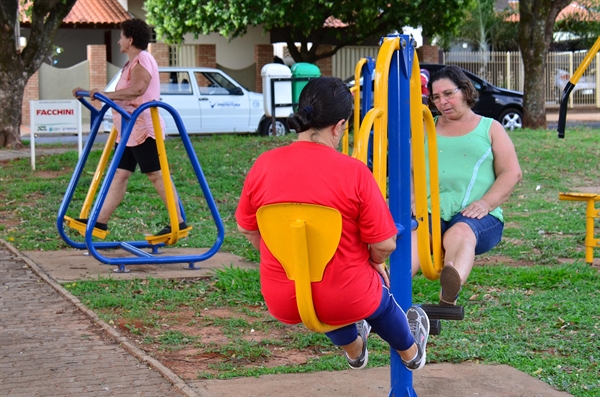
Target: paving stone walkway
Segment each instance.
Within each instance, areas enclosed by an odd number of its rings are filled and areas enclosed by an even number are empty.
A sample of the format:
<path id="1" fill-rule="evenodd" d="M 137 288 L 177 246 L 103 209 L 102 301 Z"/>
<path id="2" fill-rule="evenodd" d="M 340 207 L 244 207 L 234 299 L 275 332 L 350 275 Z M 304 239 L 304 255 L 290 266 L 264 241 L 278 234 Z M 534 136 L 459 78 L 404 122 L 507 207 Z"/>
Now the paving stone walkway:
<path id="1" fill-rule="evenodd" d="M 53 396 L 85 397 L 98 396 L 121 396 L 168 397 L 181 395 L 172 384 L 147 364 L 139 361 L 126 351 L 117 343 L 103 334 L 102 328 L 93 322 L 83 313 L 31 270 L 28 265 L 0 245 L 0 396 L 22 397 Z"/>

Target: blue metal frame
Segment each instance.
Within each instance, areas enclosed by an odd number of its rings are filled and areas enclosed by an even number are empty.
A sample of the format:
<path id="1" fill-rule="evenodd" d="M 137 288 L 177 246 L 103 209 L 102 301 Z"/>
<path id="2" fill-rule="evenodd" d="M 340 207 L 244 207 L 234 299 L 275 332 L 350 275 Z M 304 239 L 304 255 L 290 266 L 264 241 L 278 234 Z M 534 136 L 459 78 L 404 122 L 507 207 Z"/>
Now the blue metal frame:
<path id="1" fill-rule="evenodd" d="M 388 127 L 389 200 L 389 207 L 399 232 L 396 249 L 390 257 L 391 279 L 391 291 L 399 305 L 406 311 L 412 304 L 411 238 L 412 223 L 411 218 L 411 196 L 410 192 L 411 180 L 411 156 L 410 89 L 410 81 L 415 45 L 414 41 L 409 35 L 399 35 L 401 49 L 394 54 L 390 67 L 389 78 Z M 402 363 L 399 354 L 392 348 L 391 355 L 391 384 L 390 397 L 417 397 L 413 387 L 413 375 Z M 399 37 L 397 35 L 387 37 Z"/>
<path id="2" fill-rule="evenodd" d="M 56 225 L 60 236 L 69 245 L 78 249 L 88 249 L 91 254 L 102 263 L 118 266 L 122 272 L 125 265 L 150 264 L 191 263 L 189 268 L 193 268 L 193 263 L 205 260 L 213 256 L 220 248 L 224 239 L 224 226 L 200 165 L 186 130 L 180 117 L 174 108 L 167 104 L 157 101 L 144 103 L 130 115 L 118 105 L 98 92 L 94 98 L 100 100 L 106 104 L 98 111 L 86 99 L 80 98 L 80 102 L 91 111 L 91 124 L 90 135 L 82 154 L 76 166 L 72 177 L 59 209 Z M 76 242 L 67 236 L 64 229 L 64 218 L 83 170 L 103 118 L 108 108 L 113 108 L 122 115 L 121 141 L 126 142 L 130 136 L 134 123 L 143 111 L 152 107 L 163 108 L 169 112 L 173 118 L 206 200 L 217 229 L 217 239 L 211 248 L 203 254 L 183 256 L 166 256 L 156 257 L 151 254 L 141 250 L 140 248 L 152 248 L 152 254 L 157 253 L 157 248 L 165 244 L 152 245 L 146 241 L 116 242 L 92 242 L 92 232 L 114 176 L 119 162 L 125 149 L 125 145 L 118 145 L 91 211 L 85 233 L 85 243 Z M 111 258 L 103 256 L 97 250 L 111 248 L 121 248 L 137 256 L 126 258 Z M 76 93 L 82 97 L 89 97 L 89 93 L 84 91 Z M 179 202 L 183 217 L 186 218 L 180 201 Z"/>
<path id="3" fill-rule="evenodd" d="M 367 61 L 362 68 L 363 84 L 361 106 L 361 123 L 366 114 L 372 107 L 374 91 L 372 86 L 373 84 L 373 75 L 375 71 L 375 62 L 372 57 L 366 57 Z M 373 130 L 370 133 L 367 149 L 367 164 L 372 170 L 373 166 Z"/>

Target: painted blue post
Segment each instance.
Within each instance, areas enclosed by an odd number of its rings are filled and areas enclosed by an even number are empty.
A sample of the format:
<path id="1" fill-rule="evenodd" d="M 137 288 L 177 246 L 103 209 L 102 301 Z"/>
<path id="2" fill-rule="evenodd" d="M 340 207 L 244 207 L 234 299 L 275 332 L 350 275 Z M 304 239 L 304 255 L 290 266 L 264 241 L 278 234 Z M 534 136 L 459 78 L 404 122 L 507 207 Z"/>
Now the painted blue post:
<path id="1" fill-rule="evenodd" d="M 373 88 L 373 76 L 375 72 L 375 62 L 372 57 L 366 57 L 367 61 L 362 68 L 362 73 L 363 82 L 362 86 L 361 115 L 361 123 L 367 112 L 372 108 L 373 104 L 374 89 Z M 372 170 L 373 166 L 373 131 L 371 131 L 368 142 L 367 155 L 367 164 Z"/>
<path id="2" fill-rule="evenodd" d="M 372 57 L 367 57 L 365 63 L 362 67 L 362 72 L 361 74 L 363 79 L 362 92 L 360 120 L 362 121 L 368 111 L 372 107 L 373 101 L 373 76 L 375 68 L 375 62 Z"/>
<path id="3" fill-rule="evenodd" d="M 389 76 L 388 129 L 388 163 L 389 185 L 389 207 L 399 231 L 396 250 L 392 254 L 390 260 L 391 284 L 391 290 L 398 303 L 405 312 L 412 304 L 411 249 L 411 226 L 410 161 L 411 157 L 410 138 L 410 87 L 409 82 L 414 52 L 414 46 L 410 36 L 400 34 L 400 50 L 395 52 L 391 62 Z M 417 397 L 413 387 L 413 380 L 412 373 L 404 367 L 397 352 L 392 349 L 391 354 L 391 384 L 390 397 Z"/>

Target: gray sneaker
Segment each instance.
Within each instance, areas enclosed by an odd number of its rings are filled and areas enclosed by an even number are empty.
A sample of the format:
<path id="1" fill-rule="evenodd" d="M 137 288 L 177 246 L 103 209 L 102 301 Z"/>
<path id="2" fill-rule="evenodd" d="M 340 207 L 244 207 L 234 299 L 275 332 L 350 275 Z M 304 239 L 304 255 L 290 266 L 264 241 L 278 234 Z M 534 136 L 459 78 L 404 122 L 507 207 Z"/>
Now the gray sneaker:
<path id="1" fill-rule="evenodd" d="M 363 345 L 361 354 L 358 358 L 354 359 L 350 359 L 346 353 L 345 356 L 349 365 L 353 369 L 360 369 L 364 368 L 367 364 L 368 360 L 367 339 L 371 329 L 371 327 L 365 320 L 356 323 L 358 329 L 358 333 L 363 341 Z"/>
<path id="2" fill-rule="evenodd" d="M 422 369 L 426 362 L 426 345 L 430 329 L 430 325 L 428 317 L 424 310 L 421 307 L 413 305 L 407 310 L 406 315 L 408 320 L 410 331 L 413 336 L 418 349 L 417 357 L 408 362 L 402 360 L 403 364 L 411 371 Z"/>

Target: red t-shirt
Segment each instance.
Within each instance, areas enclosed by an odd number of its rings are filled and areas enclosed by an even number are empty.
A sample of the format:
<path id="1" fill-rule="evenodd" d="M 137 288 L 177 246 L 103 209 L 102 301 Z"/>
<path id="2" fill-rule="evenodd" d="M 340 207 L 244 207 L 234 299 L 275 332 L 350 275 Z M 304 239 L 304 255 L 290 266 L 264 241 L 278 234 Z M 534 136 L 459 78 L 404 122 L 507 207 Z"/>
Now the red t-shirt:
<path id="1" fill-rule="evenodd" d="M 286 202 L 297 202 L 323 205 L 337 209 L 342 214 L 342 235 L 337 251 L 326 268 L 322 282 L 312 284 L 313 298 L 317 315 L 322 322 L 334 325 L 356 322 L 369 316 L 378 308 L 381 297 L 382 282 L 379 275 L 368 263 L 369 255 L 368 244 L 383 241 L 397 234 L 395 224 L 384 199 L 369 169 L 360 161 L 340 153 L 329 147 L 311 142 L 295 142 L 288 146 L 268 151 L 258 158 L 246 178 L 236 213 L 236 220 L 241 227 L 247 230 L 258 230 L 256 211 L 264 205 Z M 283 268 L 261 240 L 260 247 L 261 259 L 260 268 L 262 293 L 270 313 L 280 321 L 292 324 L 301 322 L 296 302 L 294 282 L 288 279 Z"/>

